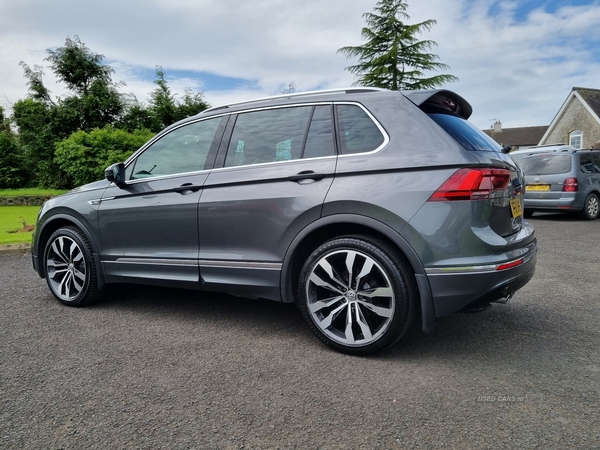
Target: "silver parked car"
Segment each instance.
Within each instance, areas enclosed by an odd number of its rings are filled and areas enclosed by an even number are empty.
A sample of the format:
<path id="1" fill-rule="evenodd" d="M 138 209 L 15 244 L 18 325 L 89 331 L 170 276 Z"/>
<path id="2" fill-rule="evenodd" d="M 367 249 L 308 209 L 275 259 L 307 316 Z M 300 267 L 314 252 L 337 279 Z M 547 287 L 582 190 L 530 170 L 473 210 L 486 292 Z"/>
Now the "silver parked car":
<path id="1" fill-rule="evenodd" d="M 45 203 L 40 212 L 32 249 L 34 267 L 60 302 L 75 307 L 100 299 L 108 283 L 137 283 L 213 291 L 297 303 L 312 330 L 326 344 L 341 352 L 365 355 L 385 348 L 399 340 L 417 319 L 426 332 L 432 331 L 437 318 L 463 310 L 474 310 L 508 298 L 534 275 L 537 245 L 533 227 L 522 219 L 524 181 L 518 167 L 491 139 L 467 121 L 473 109 L 465 99 L 448 90 L 417 91 L 404 93 L 368 88 L 357 88 L 287 95 L 213 108 L 166 128 L 126 161 L 107 168 L 106 179 L 81 187 Z"/>
<path id="2" fill-rule="evenodd" d="M 531 155 L 523 158 L 519 163 L 525 173 L 526 183 L 526 192 L 524 198 L 525 215 L 530 216 L 535 212 L 565 212 L 578 213 L 582 219 L 596 219 L 600 212 L 600 150 L 573 150 L 556 153 Z"/>

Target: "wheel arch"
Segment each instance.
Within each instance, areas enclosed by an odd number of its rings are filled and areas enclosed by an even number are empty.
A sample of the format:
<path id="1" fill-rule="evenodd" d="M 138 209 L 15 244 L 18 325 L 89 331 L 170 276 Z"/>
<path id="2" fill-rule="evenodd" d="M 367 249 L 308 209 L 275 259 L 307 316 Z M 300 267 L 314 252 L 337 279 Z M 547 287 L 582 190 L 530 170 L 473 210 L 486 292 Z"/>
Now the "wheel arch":
<path id="1" fill-rule="evenodd" d="M 36 236 L 33 252 L 39 258 L 38 271 L 39 275 L 43 278 L 46 276 L 43 261 L 45 247 L 51 235 L 60 228 L 72 226 L 78 228 L 85 236 L 92 248 L 92 252 L 98 273 L 98 283 L 100 289 L 105 283 L 104 273 L 99 255 L 99 247 L 96 241 L 83 221 L 71 215 L 63 213 L 58 213 L 47 219 L 45 221 Z"/>
<path id="2" fill-rule="evenodd" d="M 290 303 L 295 301 L 300 273 L 303 265 L 310 254 L 321 244 L 336 237 L 351 235 L 360 235 L 373 238 L 378 242 L 390 246 L 396 255 L 404 259 L 412 269 L 420 299 L 420 311 L 422 319 L 422 327 L 425 332 L 433 331 L 435 320 L 434 305 L 428 280 L 420 258 L 409 243 L 396 231 L 383 223 L 369 217 L 345 214 L 324 217 L 312 223 L 299 233 L 290 245 L 283 261 L 281 285 L 281 296 L 283 301 Z"/>

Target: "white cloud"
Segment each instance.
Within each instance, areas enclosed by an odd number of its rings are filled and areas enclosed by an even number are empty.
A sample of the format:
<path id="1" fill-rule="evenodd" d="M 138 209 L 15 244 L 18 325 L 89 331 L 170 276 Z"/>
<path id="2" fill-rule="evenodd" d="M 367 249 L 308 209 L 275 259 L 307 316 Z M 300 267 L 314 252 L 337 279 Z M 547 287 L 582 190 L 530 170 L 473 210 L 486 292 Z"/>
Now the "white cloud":
<path id="1" fill-rule="evenodd" d="M 103 54 L 115 70 L 114 80 L 127 83 L 122 92 L 132 92 L 143 102 L 155 86 L 147 76 L 158 65 L 163 66 L 172 91 L 182 94 L 185 87 L 204 90 L 207 100 L 214 105 L 279 93 L 293 80 L 299 90 L 350 86 L 354 77 L 343 69 L 352 63 L 335 52 L 342 46 L 360 44 L 360 32 L 364 24 L 363 13 L 372 11 L 376 0 L 306 0 L 299 2 L 284 0 L 133 0 L 126 1 L 34 0 L 28 1 L 8 0 L 0 5 L 0 104 L 6 106 L 26 95 L 27 88 L 19 60 L 31 65 L 42 64 L 46 48 L 62 46 L 66 37 L 78 35 L 92 51 Z M 431 51 L 452 68 L 448 72 L 459 77 L 461 81 L 445 86 L 464 96 L 474 107 L 473 123 L 485 129 L 497 118 L 505 127 L 549 124 L 573 86 L 599 88 L 597 74 L 600 68 L 596 27 L 600 20 L 600 6 L 597 1 L 585 6 L 565 6 L 550 14 L 541 9 L 534 10 L 526 17 L 514 17 L 520 2 L 485 0 L 431 0 L 422 2 L 409 1 L 410 24 L 436 18 L 437 24 L 421 37 L 439 43 Z M 252 84 L 228 90 L 209 90 L 202 79 L 191 77 L 175 78 L 180 71 L 207 72 L 220 76 L 250 80 Z M 53 83 L 48 69 L 45 73 L 55 95 L 65 94 Z"/>

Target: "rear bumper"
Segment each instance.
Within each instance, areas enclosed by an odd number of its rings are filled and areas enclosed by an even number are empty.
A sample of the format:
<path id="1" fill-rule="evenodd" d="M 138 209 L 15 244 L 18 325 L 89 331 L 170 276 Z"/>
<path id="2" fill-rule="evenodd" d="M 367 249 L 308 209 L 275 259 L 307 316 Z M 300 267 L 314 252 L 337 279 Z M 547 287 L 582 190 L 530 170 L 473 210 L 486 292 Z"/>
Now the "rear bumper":
<path id="1" fill-rule="evenodd" d="M 528 198 L 527 193 L 523 200 L 524 206 L 525 209 L 536 210 L 545 210 L 554 211 L 558 210 L 569 211 L 579 211 L 583 209 L 586 196 L 583 192 L 577 192 L 575 193 L 562 193 L 559 198 Z M 540 193 L 535 195 L 539 197 Z"/>
<path id="2" fill-rule="evenodd" d="M 525 254 L 517 259 L 509 260 L 502 264 L 479 266 L 426 269 L 431 289 L 435 313 L 435 317 L 441 317 L 455 313 L 473 305 L 483 305 L 510 296 L 527 283 L 534 276 L 537 257 L 537 241 L 535 240 L 525 248 Z M 512 267 L 511 264 L 519 264 Z"/>

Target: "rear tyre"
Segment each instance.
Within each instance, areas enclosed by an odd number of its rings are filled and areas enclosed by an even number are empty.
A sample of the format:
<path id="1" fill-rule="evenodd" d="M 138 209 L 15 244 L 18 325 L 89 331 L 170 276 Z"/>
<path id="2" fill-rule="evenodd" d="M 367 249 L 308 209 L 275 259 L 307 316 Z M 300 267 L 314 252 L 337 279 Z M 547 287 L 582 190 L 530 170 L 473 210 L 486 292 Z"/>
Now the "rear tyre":
<path id="1" fill-rule="evenodd" d="M 413 321 L 416 301 L 416 290 L 411 272 L 406 263 L 385 250 L 383 246 L 368 238 L 356 237 L 343 237 L 326 242 L 314 251 L 305 263 L 300 276 L 298 302 L 303 315 L 312 330 L 322 342 L 340 352 L 357 355 L 364 355 L 376 352 L 392 345 L 405 335 Z"/>
<path id="2" fill-rule="evenodd" d="M 52 293 L 58 301 L 69 306 L 82 306 L 98 300 L 102 298 L 102 294 L 98 288 L 97 277 L 97 272 L 92 254 L 91 246 L 82 231 L 75 227 L 65 227 L 59 229 L 52 234 L 46 245 L 43 260 L 47 283 Z"/>
<path id="3" fill-rule="evenodd" d="M 600 212 L 600 203 L 599 198 L 596 194 L 592 193 L 588 195 L 585 201 L 583 210 L 580 213 L 580 218 L 588 220 L 593 220 L 597 218 Z"/>

